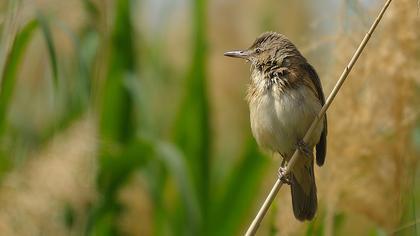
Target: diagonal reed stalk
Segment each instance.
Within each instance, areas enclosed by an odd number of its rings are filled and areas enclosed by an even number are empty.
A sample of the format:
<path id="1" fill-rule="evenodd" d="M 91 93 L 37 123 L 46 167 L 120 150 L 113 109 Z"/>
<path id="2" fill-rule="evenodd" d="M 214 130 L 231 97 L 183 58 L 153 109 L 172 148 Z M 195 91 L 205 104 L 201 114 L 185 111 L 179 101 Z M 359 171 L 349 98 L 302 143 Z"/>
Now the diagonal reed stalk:
<path id="1" fill-rule="evenodd" d="M 360 55 L 368 42 L 370 38 L 383 16 L 386 10 L 392 1 L 393 0 L 387 0 L 373 23 L 360 44 L 350 61 L 342 73 L 340 77 L 328 98 L 303 138 L 303 142 L 307 143 L 313 132 L 331 104 L 347 77 Z M 277 179 L 269 194 L 265 200 L 259 211 L 251 224 L 245 234 L 246 236 L 250 236 L 255 235 L 261 222 L 266 214 L 270 206 L 281 187 L 282 187 L 283 183 L 280 179 Z M 287 175 L 293 167 L 299 155 L 299 150 L 295 150 L 294 154 L 288 164 L 287 163 L 285 174 Z"/>

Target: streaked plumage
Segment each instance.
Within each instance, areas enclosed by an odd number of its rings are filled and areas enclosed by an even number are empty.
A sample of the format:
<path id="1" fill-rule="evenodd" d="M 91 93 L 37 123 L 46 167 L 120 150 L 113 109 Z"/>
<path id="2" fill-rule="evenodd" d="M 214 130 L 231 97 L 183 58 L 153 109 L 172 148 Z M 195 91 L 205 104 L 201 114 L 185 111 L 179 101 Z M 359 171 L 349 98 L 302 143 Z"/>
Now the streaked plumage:
<path id="1" fill-rule="evenodd" d="M 229 52 L 224 55 L 244 58 L 251 63 L 251 80 L 246 98 L 249 103 L 251 126 L 252 132 L 258 144 L 263 148 L 280 153 L 284 160 L 289 161 L 299 143 L 303 138 L 310 125 L 320 110 L 325 101 L 320 81 L 314 69 L 286 37 L 277 33 L 269 32 L 261 35 L 250 48 L 244 51 Z M 310 156 L 300 156 L 291 173 L 290 179 L 294 214 L 298 220 L 309 220 L 314 217 L 317 207 L 316 187 L 313 166 L 314 159 L 313 154 L 313 148 L 316 144 L 316 163 L 321 166 L 325 162 L 326 147 L 327 121 L 325 116 L 323 121 L 316 129 L 307 145 L 310 151 Z"/>

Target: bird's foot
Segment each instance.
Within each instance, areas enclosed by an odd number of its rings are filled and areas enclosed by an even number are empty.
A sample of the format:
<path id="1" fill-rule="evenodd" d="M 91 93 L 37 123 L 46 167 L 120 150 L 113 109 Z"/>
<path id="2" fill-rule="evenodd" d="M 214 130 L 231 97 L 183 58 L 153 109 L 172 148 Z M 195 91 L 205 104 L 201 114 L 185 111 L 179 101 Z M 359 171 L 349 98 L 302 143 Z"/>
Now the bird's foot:
<path id="1" fill-rule="evenodd" d="M 290 185 L 291 183 L 290 178 L 290 174 L 287 174 L 286 167 L 281 166 L 280 168 L 279 166 L 278 173 L 278 178 L 284 183 Z"/>
<path id="2" fill-rule="evenodd" d="M 307 157 L 310 157 L 311 155 L 311 150 L 309 146 L 302 140 L 299 140 L 297 144 L 297 147 L 300 152 Z"/>

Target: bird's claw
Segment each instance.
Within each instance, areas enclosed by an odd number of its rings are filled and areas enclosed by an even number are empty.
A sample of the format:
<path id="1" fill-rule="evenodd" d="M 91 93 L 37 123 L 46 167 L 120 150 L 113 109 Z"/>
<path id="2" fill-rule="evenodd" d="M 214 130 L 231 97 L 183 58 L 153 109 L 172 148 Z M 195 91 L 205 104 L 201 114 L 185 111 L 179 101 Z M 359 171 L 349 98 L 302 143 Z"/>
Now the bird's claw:
<path id="1" fill-rule="evenodd" d="M 297 147 L 299 151 L 307 157 L 310 157 L 311 155 L 311 151 L 309 147 L 303 140 L 299 140 L 297 144 Z"/>
<path id="2" fill-rule="evenodd" d="M 291 184 L 290 179 L 290 174 L 287 174 L 286 167 L 281 166 L 278 170 L 278 178 L 284 183 L 289 185 Z"/>

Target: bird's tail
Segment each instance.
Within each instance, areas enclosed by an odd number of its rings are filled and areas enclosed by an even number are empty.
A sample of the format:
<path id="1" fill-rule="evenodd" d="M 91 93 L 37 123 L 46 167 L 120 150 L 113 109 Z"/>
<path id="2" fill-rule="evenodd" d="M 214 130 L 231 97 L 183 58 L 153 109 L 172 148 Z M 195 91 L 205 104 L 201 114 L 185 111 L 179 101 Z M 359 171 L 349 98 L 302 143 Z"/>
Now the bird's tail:
<path id="1" fill-rule="evenodd" d="M 313 162 L 311 163 L 309 162 L 307 167 L 306 165 L 299 168 L 304 168 L 304 170 L 299 171 L 300 178 L 299 179 L 299 183 L 293 172 L 291 175 L 291 190 L 293 210 L 294 214 L 297 219 L 301 221 L 308 220 L 312 220 L 316 212 L 317 208 L 317 193 L 315 180 L 314 173 L 314 167 Z M 305 185 L 305 190 L 303 185 Z"/>

